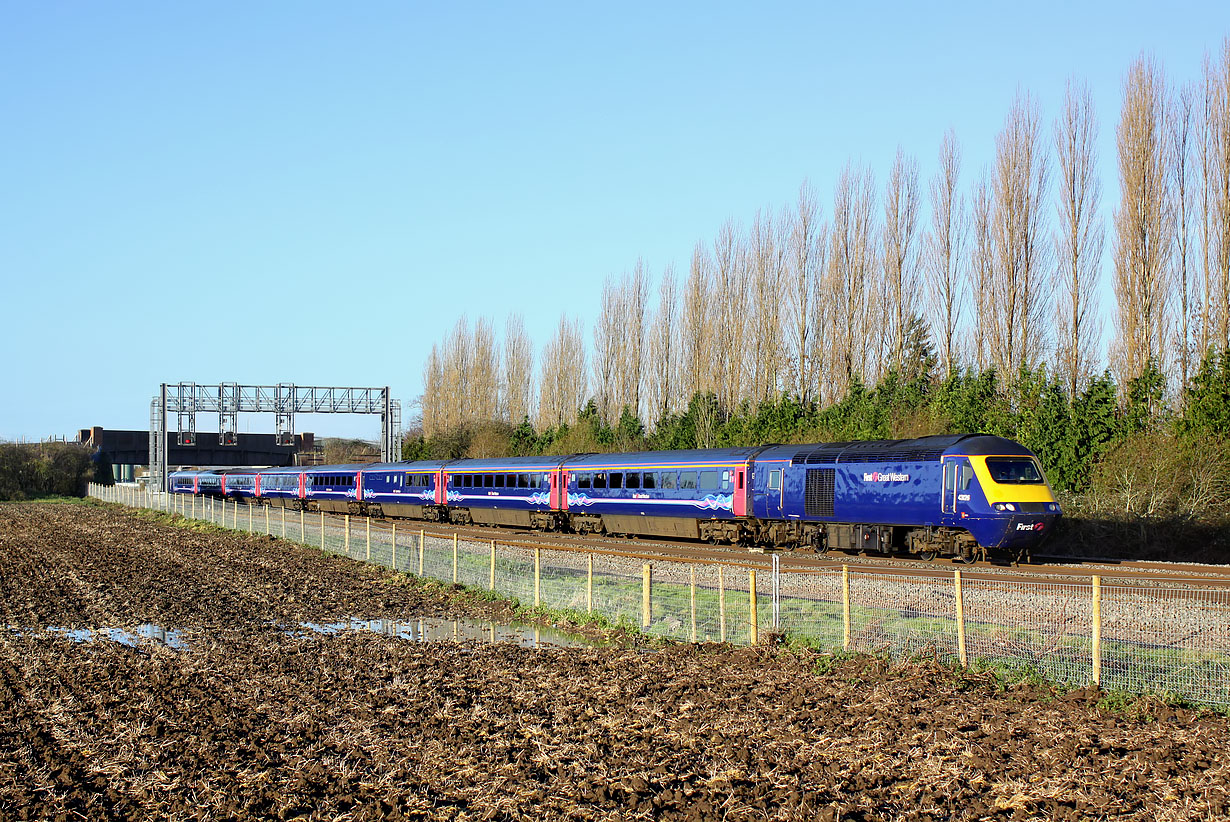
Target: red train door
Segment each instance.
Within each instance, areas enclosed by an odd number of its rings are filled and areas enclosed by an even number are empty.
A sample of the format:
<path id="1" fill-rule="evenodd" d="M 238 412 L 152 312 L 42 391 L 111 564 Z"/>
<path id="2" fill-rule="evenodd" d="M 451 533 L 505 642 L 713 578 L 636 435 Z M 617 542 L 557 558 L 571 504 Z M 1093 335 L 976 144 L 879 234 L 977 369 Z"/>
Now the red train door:
<path id="1" fill-rule="evenodd" d="M 436 504 L 444 504 L 446 500 L 445 473 L 442 469 L 436 473 L 436 477 L 435 500 Z"/>
<path id="2" fill-rule="evenodd" d="M 260 498 L 261 492 L 260 483 L 261 481 L 261 474 L 257 473 L 254 478 L 254 497 Z"/>
<path id="3" fill-rule="evenodd" d="M 306 474 L 301 472 L 298 476 L 298 495 L 299 499 L 306 499 Z"/>
<path id="4" fill-rule="evenodd" d="M 733 513 L 737 517 L 748 516 L 748 503 L 749 489 L 747 488 L 746 477 L 748 473 L 747 465 L 743 464 L 736 467 L 733 471 L 734 476 Z"/>
<path id="5" fill-rule="evenodd" d="M 193 494 L 200 494 L 199 487 L 199 474 L 198 476 L 194 476 L 193 481 Z"/>
<path id="6" fill-rule="evenodd" d="M 362 478 L 363 476 L 361 471 L 356 471 L 355 490 L 355 497 L 356 501 L 361 501 L 363 497 L 362 492 Z"/>
<path id="7" fill-rule="evenodd" d="M 549 474 L 549 505 L 552 510 L 568 510 L 567 492 L 568 472 L 560 465 Z"/>

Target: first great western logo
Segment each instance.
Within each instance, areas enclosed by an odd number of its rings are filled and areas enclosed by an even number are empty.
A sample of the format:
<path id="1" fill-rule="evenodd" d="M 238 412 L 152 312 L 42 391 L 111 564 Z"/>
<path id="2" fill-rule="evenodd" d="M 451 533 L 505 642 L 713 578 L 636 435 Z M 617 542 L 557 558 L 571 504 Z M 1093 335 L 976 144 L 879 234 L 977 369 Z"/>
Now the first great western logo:
<path id="1" fill-rule="evenodd" d="M 909 481 L 910 477 L 909 473 L 902 473 L 880 472 L 877 471 L 873 472 L 865 472 L 862 479 L 866 482 L 902 482 Z"/>

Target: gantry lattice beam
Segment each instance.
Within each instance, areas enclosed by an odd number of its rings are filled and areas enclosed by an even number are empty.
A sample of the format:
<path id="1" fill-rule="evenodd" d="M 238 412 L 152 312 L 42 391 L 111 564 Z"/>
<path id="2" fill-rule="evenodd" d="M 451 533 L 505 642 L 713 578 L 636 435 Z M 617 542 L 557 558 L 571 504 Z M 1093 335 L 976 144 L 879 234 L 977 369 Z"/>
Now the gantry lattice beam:
<path id="1" fill-rule="evenodd" d="M 303 386 L 287 383 L 266 386 L 231 383 L 204 385 L 191 382 L 162 383 L 159 393 L 151 402 L 150 446 L 151 478 L 158 488 L 166 490 L 168 418 L 173 413 L 176 418 L 177 443 L 182 446 L 193 446 L 196 441 L 196 414 L 201 413 L 217 413 L 219 418 L 219 444 L 233 446 L 238 444 L 238 414 L 243 413 L 271 413 L 275 415 L 276 433 L 280 445 L 294 445 L 294 416 L 298 413 L 341 413 L 380 414 L 382 423 L 381 458 L 387 462 L 399 459 L 401 450 L 400 417 L 400 401 L 391 398 L 388 386 L 378 388 Z"/>

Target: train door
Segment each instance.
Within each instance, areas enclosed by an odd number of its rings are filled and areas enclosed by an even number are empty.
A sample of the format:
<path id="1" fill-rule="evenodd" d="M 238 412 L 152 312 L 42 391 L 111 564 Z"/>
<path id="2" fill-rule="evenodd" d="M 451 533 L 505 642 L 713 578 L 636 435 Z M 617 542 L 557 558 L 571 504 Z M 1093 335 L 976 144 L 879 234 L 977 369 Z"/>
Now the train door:
<path id="1" fill-rule="evenodd" d="M 363 498 L 363 475 L 361 471 L 357 471 L 355 478 L 355 497 L 356 501 L 361 501 Z"/>
<path id="2" fill-rule="evenodd" d="M 766 487 L 767 519 L 782 519 L 784 506 L 783 502 L 784 494 L 784 470 L 780 468 L 772 468 L 767 471 Z"/>
<path id="3" fill-rule="evenodd" d="M 435 503 L 439 505 L 445 504 L 447 498 L 445 484 L 445 471 L 442 469 L 436 472 L 435 477 Z"/>
<path id="4" fill-rule="evenodd" d="M 736 467 L 733 472 L 734 478 L 733 514 L 738 517 L 747 516 L 749 508 L 748 501 L 751 490 L 747 488 L 746 477 L 748 472 L 746 463 Z"/>
<path id="5" fill-rule="evenodd" d="M 298 476 L 298 499 L 306 499 L 306 474 L 301 472 Z"/>
<path id="6" fill-rule="evenodd" d="M 974 481 L 973 467 L 966 457 L 945 457 L 943 463 L 942 512 L 960 519 L 968 518 L 970 514 L 971 486 Z"/>
<path id="7" fill-rule="evenodd" d="M 549 491 L 549 505 L 552 510 L 567 510 L 568 506 L 567 495 L 568 472 L 560 465 L 548 475 Z"/>
<path id="8" fill-rule="evenodd" d="M 257 473 L 254 477 L 253 482 L 253 496 L 256 498 L 260 498 L 261 494 L 261 474 Z"/>

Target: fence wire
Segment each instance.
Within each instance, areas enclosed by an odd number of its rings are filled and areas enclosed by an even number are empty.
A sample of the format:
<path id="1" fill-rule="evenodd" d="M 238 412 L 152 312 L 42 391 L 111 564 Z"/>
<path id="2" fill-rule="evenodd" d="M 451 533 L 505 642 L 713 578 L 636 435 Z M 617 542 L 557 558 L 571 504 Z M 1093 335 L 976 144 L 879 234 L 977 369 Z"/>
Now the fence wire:
<path id="1" fill-rule="evenodd" d="M 227 529 L 273 536 L 405 573 L 490 591 L 523 605 L 601 615 L 609 621 L 680 641 L 750 644 L 773 632 L 819 649 L 869 652 L 899 658 L 926 655 L 945 661 L 1030 669 L 1065 687 L 1096 682 L 1107 690 L 1160 693 L 1207 704 L 1230 707 L 1230 590 L 1193 587 L 1156 588 L 978 579 L 835 570 L 781 573 L 774 593 L 770 573 L 726 565 L 661 561 L 516 546 L 431 533 L 429 529 L 280 508 L 145 491 L 134 486 L 90 486 L 91 497 L 193 518 Z"/>

